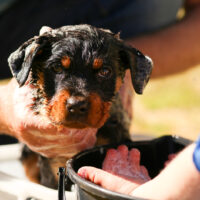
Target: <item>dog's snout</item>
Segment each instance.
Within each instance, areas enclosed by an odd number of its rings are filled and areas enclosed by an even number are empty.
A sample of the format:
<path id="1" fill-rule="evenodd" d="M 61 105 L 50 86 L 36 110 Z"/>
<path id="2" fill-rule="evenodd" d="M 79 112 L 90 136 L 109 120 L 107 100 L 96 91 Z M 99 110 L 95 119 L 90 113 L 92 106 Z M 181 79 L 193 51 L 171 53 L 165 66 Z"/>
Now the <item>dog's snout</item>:
<path id="1" fill-rule="evenodd" d="M 66 105 L 68 113 L 72 115 L 81 115 L 86 114 L 89 108 L 89 103 L 87 99 L 85 98 L 80 98 L 80 97 L 78 98 L 72 97 L 68 99 Z"/>

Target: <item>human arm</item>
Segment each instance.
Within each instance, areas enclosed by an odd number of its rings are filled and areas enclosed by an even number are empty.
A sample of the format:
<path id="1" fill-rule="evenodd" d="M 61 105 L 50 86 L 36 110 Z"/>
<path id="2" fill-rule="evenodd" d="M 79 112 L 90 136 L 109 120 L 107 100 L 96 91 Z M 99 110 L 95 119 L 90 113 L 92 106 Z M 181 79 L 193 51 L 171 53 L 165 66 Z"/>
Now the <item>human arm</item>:
<path id="1" fill-rule="evenodd" d="M 187 200 L 194 199 L 198 200 L 200 196 L 200 174 L 197 170 L 193 162 L 192 158 L 195 146 L 195 143 L 186 148 L 179 154 L 177 156 L 159 175 L 150 181 L 142 185 L 129 194 L 136 196 L 153 199 L 167 199 L 180 200 L 178 199 Z"/>
<path id="2" fill-rule="evenodd" d="M 6 80 L 6 84 L 4 81 L 1 81 L 0 84 L 0 114 L 0 133 L 5 133 L 10 135 L 15 136 L 15 134 L 12 130 L 12 123 L 14 119 L 13 112 L 13 106 L 12 97 L 14 90 L 14 86 L 15 88 L 13 81 L 8 82 L 8 84 Z"/>
<path id="3" fill-rule="evenodd" d="M 71 129 L 54 125 L 48 118 L 48 116 L 44 115 L 35 114 L 33 109 L 31 107 L 33 103 L 32 98 L 33 100 L 31 85 L 27 83 L 23 87 L 19 88 L 19 86 L 15 79 L 12 79 L 9 83 L 4 85 L 0 86 L 0 93 L 1 91 L 0 100 L 0 133 L 5 133 L 12 136 L 16 137 L 20 141 L 28 146 L 31 150 L 41 154 L 42 155 L 48 157 L 53 157 L 57 156 L 64 157 L 68 157 L 73 155 L 85 149 L 93 146 L 96 141 L 96 129 L 89 128 L 83 129 Z"/>
<path id="4" fill-rule="evenodd" d="M 128 43 L 133 45 L 152 58 L 154 65 L 152 76 L 154 78 L 179 72 L 190 68 L 200 63 L 200 36 L 199 38 L 200 32 L 200 0 L 190 0 L 188 6 L 191 5 L 189 9 L 186 11 L 186 15 L 183 20 L 180 21 L 175 24 L 156 32 L 150 34 L 146 34 L 135 38 L 129 38 L 127 41 Z"/>
<path id="5" fill-rule="evenodd" d="M 158 176 L 151 180 L 139 186 L 135 184 L 120 177 L 112 175 L 107 172 L 91 167 L 84 167 L 78 170 L 78 174 L 87 179 L 107 189 L 114 191 L 131 195 L 144 198 L 153 199 L 174 199 L 172 200 L 186 199 L 190 200 L 191 199 L 199 199 L 200 193 L 200 174 L 197 170 L 193 162 L 192 157 L 195 148 L 195 144 L 192 144 L 186 148 L 176 156 L 162 172 Z"/>

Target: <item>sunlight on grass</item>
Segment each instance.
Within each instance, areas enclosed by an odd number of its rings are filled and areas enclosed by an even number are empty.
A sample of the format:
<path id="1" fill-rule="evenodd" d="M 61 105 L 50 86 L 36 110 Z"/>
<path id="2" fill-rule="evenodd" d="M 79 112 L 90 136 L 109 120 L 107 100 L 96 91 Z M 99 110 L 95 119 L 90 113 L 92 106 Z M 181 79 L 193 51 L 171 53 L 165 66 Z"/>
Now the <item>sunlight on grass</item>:
<path id="1" fill-rule="evenodd" d="M 154 136 L 158 136 L 157 137 L 166 133 L 167 133 L 167 130 L 170 130 L 170 126 L 165 123 L 166 122 L 162 122 L 158 123 L 158 122 L 155 123 L 151 121 L 146 121 L 144 118 L 144 120 L 139 117 L 136 117 L 134 121 L 133 127 L 134 131 L 134 133 L 138 133 L 142 132 L 144 134 L 150 134 Z"/>
<path id="2" fill-rule="evenodd" d="M 137 98 L 141 99 L 142 102 L 147 109 L 152 109 L 173 108 L 184 108 L 182 109 L 193 108 L 199 106 L 200 106 L 200 89 L 195 86 L 196 85 L 200 84 L 200 80 L 197 80 L 196 75 L 200 73 L 200 67 L 199 67 L 185 73 L 175 76 L 168 77 L 163 79 L 154 80 L 150 81 L 150 82 L 143 96 L 138 96 Z"/>
<path id="3" fill-rule="evenodd" d="M 8 83 L 10 80 L 11 79 L 2 79 L 4 80 L 0 80 L 0 85 L 4 85 Z"/>
<path id="4" fill-rule="evenodd" d="M 167 134 L 175 134 L 192 139 L 196 139 L 197 136 L 200 132 L 200 76 L 199 78 L 200 70 L 200 66 L 199 66 L 188 71 L 174 76 L 170 76 L 165 78 L 153 80 L 150 81 L 142 96 L 138 95 L 135 95 L 134 104 L 134 117 L 131 129 L 132 133 L 150 134 L 156 136 Z"/>
<path id="5" fill-rule="evenodd" d="M 141 100 L 144 105 L 147 109 L 160 109 L 168 107 L 169 108 L 184 108 L 182 109 L 197 107 L 195 106 L 200 106 L 200 97 L 199 93 L 198 93 L 186 83 L 187 84 L 177 84 L 173 86 L 171 86 L 171 84 L 162 86 L 163 85 L 159 85 L 156 89 L 157 90 L 151 91 L 149 90 L 147 95 L 143 98 L 141 98 Z M 157 86 L 153 86 L 151 87 L 155 87 Z"/>

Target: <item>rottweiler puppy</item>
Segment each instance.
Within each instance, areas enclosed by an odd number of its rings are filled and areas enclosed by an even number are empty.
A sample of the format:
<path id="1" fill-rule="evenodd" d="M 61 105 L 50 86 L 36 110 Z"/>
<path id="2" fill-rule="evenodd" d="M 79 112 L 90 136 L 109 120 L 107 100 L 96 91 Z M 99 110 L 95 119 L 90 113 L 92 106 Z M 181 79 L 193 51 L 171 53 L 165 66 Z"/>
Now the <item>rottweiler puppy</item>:
<path id="1" fill-rule="evenodd" d="M 30 114 L 40 122 L 49 124 L 49 130 L 53 129 L 57 131 L 43 131 L 33 130 L 25 133 L 17 139 L 26 144 L 22 154 L 22 160 L 28 177 L 32 180 L 52 188 L 57 187 L 57 173 L 58 167 L 65 166 L 66 160 L 82 150 L 98 145 L 121 142 L 129 139 L 129 129 L 130 121 L 129 116 L 123 106 L 122 102 L 124 97 L 119 95 L 119 91 L 124 79 L 126 71 L 130 71 L 133 86 L 137 94 L 142 94 L 143 90 L 149 79 L 152 69 L 152 62 L 150 58 L 142 54 L 139 50 L 127 45 L 119 38 L 119 34 L 115 34 L 108 30 L 94 27 L 87 25 L 76 25 L 74 26 L 65 26 L 55 29 L 48 27 L 43 28 L 40 35 L 32 38 L 24 43 L 14 52 L 10 56 L 8 60 L 10 68 L 18 86 L 15 95 L 16 100 L 20 105 L 21 112 L 24 117 Z"/>

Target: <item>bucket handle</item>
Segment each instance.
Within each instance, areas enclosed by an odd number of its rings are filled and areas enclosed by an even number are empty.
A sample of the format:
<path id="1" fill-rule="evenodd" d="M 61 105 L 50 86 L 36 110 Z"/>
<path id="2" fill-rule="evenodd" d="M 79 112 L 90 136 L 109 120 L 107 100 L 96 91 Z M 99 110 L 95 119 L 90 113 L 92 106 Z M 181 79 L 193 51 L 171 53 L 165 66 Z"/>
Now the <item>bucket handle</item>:
<path id="1" fill-rule="evenodd" d="M 63 167 L 59 167 L 58 173 L 59 177 L 58 182 L 58 200 L 66 200 L 65 191 L 65 175 L 66 177 L 65 172 L 65 168 Z"/>

